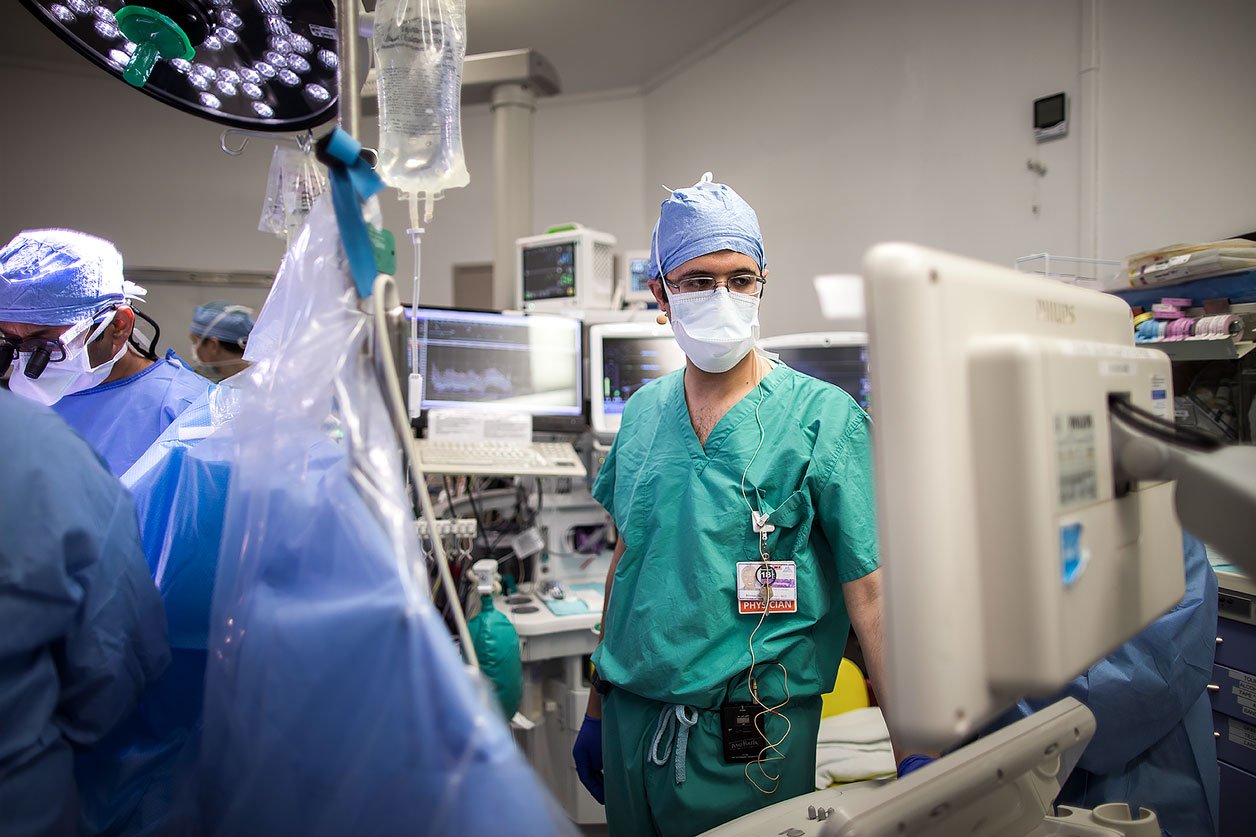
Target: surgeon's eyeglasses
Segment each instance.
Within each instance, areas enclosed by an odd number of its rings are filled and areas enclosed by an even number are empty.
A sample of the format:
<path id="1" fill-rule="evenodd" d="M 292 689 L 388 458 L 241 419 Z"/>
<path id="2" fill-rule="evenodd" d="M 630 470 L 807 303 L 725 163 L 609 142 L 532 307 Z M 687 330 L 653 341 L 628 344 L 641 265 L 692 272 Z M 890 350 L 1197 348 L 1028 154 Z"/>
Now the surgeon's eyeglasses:
<path id="1" fill-rule="evenodd" d="M 756 297 L 760 295 L 767 279 L 757 274 L 748 272 L 729 276 L 726 281 L 722 283 L 714 277 L 706 276 L 690 276 L 675 282 L 664 278 L 664 282 L 674 290 L 680 293 L 691 293 L 712 292 L 721 286 L 727 287 L 730 292 Z"/>
<path id="2" fill-rule="evenodd" d="M 0 335 L 0 375 L 4 375 L 20 353 L 28 353 L 30 357 L 23 370 L 25 376 L 33 380 L 39 378 L 49 363 L 63 362 L 69 354 L 65 344 L 72 342 L 89 327 L 94 327 L 84 345 L 90 344 L 99 337 L 114 318 L 117 309 L 112 309 L 107 312 L 72 328 L 58 338 L 32 337 L 21 339 Z"/>

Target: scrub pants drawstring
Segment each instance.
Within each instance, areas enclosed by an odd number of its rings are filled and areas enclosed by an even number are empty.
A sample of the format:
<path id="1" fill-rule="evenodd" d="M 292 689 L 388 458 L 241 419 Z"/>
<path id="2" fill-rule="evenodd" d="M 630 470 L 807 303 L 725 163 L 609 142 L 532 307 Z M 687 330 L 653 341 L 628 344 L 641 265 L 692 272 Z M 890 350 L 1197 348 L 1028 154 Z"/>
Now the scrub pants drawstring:
<path id="1" fill-rule="evenodd" d="M 650 758 L 655 765 L 664 766 L 671 755 L 673 740 L 675 738 L 675 784 L 683 784 L 686 778 L 685 764 L 689 731 L 696 724 L 698 717 L 697 709 L 682 705 L 665 705 L 660 712 L 651 749 Z M 659 756 L 660 743 L 664 744 L 664 752 Z M 678 721 L 680 726 L 677 735 L 677 725 Z"/>

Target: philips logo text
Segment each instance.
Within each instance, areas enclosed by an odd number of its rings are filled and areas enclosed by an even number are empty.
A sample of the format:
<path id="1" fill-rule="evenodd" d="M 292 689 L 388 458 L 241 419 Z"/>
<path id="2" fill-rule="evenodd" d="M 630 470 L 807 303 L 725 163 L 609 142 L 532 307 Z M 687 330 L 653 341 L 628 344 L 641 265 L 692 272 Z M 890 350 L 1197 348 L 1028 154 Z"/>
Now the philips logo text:
<path id="1" fill-rule="evenodd" d="M 1072 325 L 1076 323 L 1075 307 L 1069 304 L 1040 300 L 1036 300 L 1036 312 L 1038 321 L 1050 322 L 1062 325 Z"/>

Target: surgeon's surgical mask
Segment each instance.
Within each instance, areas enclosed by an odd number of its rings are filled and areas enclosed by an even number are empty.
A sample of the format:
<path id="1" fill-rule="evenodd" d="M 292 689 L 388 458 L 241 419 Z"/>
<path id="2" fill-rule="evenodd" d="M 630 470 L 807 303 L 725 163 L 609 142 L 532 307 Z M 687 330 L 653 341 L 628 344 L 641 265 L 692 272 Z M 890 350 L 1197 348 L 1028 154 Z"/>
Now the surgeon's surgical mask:
<path id="1" fill-rule="evenodd" d="M 670 319 L 676 340 L 686 355 L 699 369 L 711 373 L 728 372 L 754 348 L 760 333 L 758 314 L 760 296 L 733 292 L 722 286 L 714 290 L 691 293 L 673 293 L 664 281 L 671 309 Z"/>
<path id="2" fill-rule="evenodd" d="M 207 361 L 201 357 L 201 347 L 206 345 L 203 337 L 196 342 L 187 344 L 187 362 L 198 375 L 216 383 L 227 377 L 226 372 L 222 371 L 222 367 L 229 366 L 235 366 L 241 362 L 234 359 L 227 361 Z"/>
<path id="3" fill-rule="evenodd" d="M 220 382 L 229 376 L 222 368 L 229 367 L 240 365 L 241 360 L 235 359 L 213 361 L 205 360 L 200 357 L 199 350 L 207 338 L 189 343 L 189 355 L 188 360 L 189 364 L 196 373 L 214 382 Z"/>
<path id="4" fill-rule="evenodd" d="M 97 367 L 91 367 L 87 346 L 99 337 L 114 319 L 116 311 L 110 311 L 107 317 L 99 323 L 88 321 L 77 325 L 61 337 L 67 353 L 63 360 L 49 363 L 34 380 L 25 374 L 31 355 L 26 352 L 18 356 L 9 380 L 10 390 L 16 394 L 46 406 L 52 406 L 68 395 L 95 387 L 107 378 L 118 360 L 126 353 L 127 347 L 125 342 L 114 357 Z"/>

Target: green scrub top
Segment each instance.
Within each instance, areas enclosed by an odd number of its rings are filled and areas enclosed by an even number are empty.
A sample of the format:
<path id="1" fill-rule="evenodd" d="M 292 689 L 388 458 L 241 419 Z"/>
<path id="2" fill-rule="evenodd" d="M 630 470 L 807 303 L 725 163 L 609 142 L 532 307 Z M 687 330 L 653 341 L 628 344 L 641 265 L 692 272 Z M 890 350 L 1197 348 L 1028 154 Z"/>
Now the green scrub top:
<path id="1" fill-rule="evenodd" d="M 776 527 L 767 540 L 771 560 L 797 562 L 797 613 L 769 613 L 754 637 L 755 668 L 761 699 L 785 698 L 780 669 L 763 663 L 779 662 L 788 669 L 788 693 L 801 698 L 831 691 L 850 628 L 840 585 L 867 575 L 878 567 L 872 460 L 868 417 L 844 391 L 779 364 L 717 423 L 703 448 L 693 430 L 683 388 L 683 369 L 662 377 L 635 393 L 626 406 L 619 433 L 593 487 L 594 497 L 611 513 L 627 546 L 612 580 L 603 640 L 592 657 L 602 679 L 644 698 L 712 710 L 732 699 L 744 700 L 746 673 L 752 663 L 748 641 L 761 616 L 737 613 L 736 562 L 759 560 L 759 543 L 741 487 L 744 471 L 746 499 Z"/>

